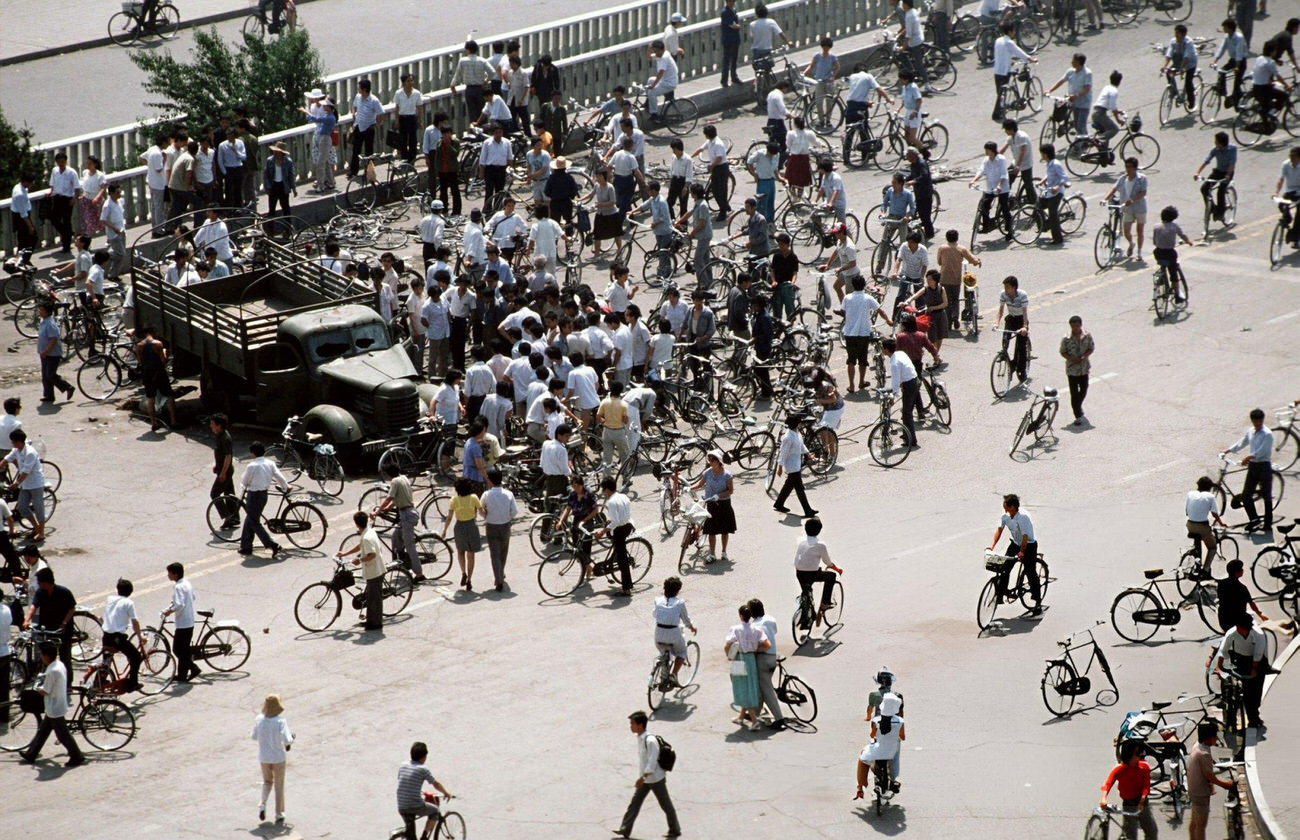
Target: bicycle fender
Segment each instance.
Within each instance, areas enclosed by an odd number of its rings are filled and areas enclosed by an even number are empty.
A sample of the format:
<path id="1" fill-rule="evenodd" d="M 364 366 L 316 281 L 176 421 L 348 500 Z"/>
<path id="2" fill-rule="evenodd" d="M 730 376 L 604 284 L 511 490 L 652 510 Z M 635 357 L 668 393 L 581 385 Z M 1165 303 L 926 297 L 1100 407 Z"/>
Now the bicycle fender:
<path id="1" fill-rule="evenodd" d="M 226 619 L 215 622 L 213 626 L 217 628 L 230 627 L 239 627 L 240 623 L 239 619 Z"/>

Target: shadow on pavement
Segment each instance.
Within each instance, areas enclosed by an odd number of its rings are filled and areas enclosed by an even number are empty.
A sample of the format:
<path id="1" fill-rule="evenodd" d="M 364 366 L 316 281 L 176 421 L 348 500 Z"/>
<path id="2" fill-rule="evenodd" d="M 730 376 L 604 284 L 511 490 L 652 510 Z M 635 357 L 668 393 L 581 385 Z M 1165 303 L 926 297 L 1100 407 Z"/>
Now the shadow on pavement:
<path id="1" fill-rule="evenodd" d="M 877 833 L 889 836 L 895 836 L 907 831 L 905 808 L 891 803 L 884 810 L 880 816 L 875 815 L 874 806 L 865 804 L 858 809 L 857 816 L 864 822 L 871 826 Z"/>

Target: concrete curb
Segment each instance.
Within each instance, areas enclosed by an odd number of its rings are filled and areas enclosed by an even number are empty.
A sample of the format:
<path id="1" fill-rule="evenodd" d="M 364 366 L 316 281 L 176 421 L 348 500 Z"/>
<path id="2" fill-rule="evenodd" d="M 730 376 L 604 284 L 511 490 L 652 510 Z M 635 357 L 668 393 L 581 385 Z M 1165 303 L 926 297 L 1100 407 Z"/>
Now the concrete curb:
<path id="1" fill-rule="evenodd" d="M 1244 759 L 1252 809 L 1257 828 L 1267 840 L 1286 840 L 1286 836 L 1276 821 L 1268 805 L 1262 790 L 1262 782 L 1258 771 L 1255 744 L 1249 743 L 1244 750 Z M 1300 635 L 1296 635 L 1273 667 L 1281 671 L 1300 648 Z M 1266 698 L 1269 690 L 1280 674 L 1273 674 L 1267 678 L 1262 697 Z"/>
<path id="2" fill-rule="evenodd" d="M 39 60 L 67 53 L 95 48 L 113 44 L 112 40 L 106 36 L 77 43 L 52 47 L 18 55 L 0 58 L 0 68 Z M 180 30 L 192 29 L 227 20 L 246 17 L 250 14 L 251 6 L 191 19 L 182 19 Z M 311 2 L 311 0 L 298 0 L 299 3 Z"/>

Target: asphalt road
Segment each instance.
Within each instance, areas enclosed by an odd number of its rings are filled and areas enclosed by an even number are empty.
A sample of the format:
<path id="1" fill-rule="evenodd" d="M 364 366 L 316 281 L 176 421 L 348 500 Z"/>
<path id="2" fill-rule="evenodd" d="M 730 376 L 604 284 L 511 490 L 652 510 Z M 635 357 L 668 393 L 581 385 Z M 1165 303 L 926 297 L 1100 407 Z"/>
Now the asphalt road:
<path id="1" fill-rule="evenodd" d="M 791 567 L 798 520 L 774 514 L 757 476 L 738 477 L 733 562 L 686 578 L 685 591 L 705 654 L 698 690 L 664 707 L 652 725 L 681 755 L 669 782 L 687 837 L 842 837 L 907 834 L 921 838 L 1059 838 L 1079 835 L 1113 760 L 1112 740 L 1126 711 L 1200 689 L 1207 635 L 1191 615 L 1148 647 L 1123 643 L 1109 627 L 1098 628 L 1121 690 L 1118 704 L 1057 722 L 1043 709 L 1038 682 L 1056 641 L 1106 616 L 1114 596 L 1153 567 L 1171 567 L 1184 547 L 1182 496 L 1247 425 L 1246 412 L 1299 397 L 1294 342 L 1300 309 L 1298 262 L 1270 272 L 1265 247 L 1274 222 L 1270 193 L 1284 145 L 1279 142 L 1241 155 L 1237 226 L 1206 244 L 1181 251 L 1193 301 L 1184 318 L 1158 325 L 1149 310 L 1151 264 L 1096 271 L 1091 252 L 1105 180 L 1078 182 L 1090 203 L 1084 231 L 1061 251 L 994 246 L 982 253 L 983 310 L 992 318 L 998 278 L 1014 272 L 1028 293 L 1037 354 L 1031 387 L 1066 387 L 1056 348 L 1070 314 L 1080 314 L 1097 341 L 1085 429 L 1059 426 L 1054 443 L 1012 460 L 1006 452 L 1028 397 L 993 401 L 987 379 L 996 344 L 988 332 L 944 344 L 954 416 L 951 434 L 927 427 L 919 452 L 891 472 L 875 467 L 855 426 L 875 420 L 875 401 L 855 396 L 843 420 L 840 468 L 810 489 L 833 557 L 846 571 L 845 624 L 832 640 L 793 654 L 786 665 L 817 690 L 816 733 L 739 733 L 733 725 L 722 640 L 740 602 L 761 596 L 782 627 L 778 651 L 792 654 L 786 629 L 797 591 Z M 210 460 L 207 438 L 198 431 L 158 438 L 122 414 L 77 402 L 29 419 L 64 470 L 65 488 L 49 546 L 61 577 L 87 602 L 99 605 L 119 574 L 134 578 L 141 615 L 152 618 L 166 603 L 165 563 L 186 561 L 202 606 L 239 621 L 255 635 L 247 673 L 209 678 L 139 705 L 141 730 L 129 751 L 67 773 L 51 762 L 32 770 L 0 756 L 0 776 L 12 785 L 11 824 L 107 837 L 281 836 L 254 820 L 259 777 L 248 729 L 264 694 L 279 691 L 298 739 L 288 770 L 290 837 L 373 837 L 394 825 L 393 777 L 412 739 L 430 743 L 432 770 L 454 794 L 474 836 L 498 838 L 598 837 L 617 824 L 634 780 L 635 745 L 624 717 L 645 704 L 645 677 L 653 657 L 650 600 L 676 555 L 676 540 L 658 540 L 652 480 L 637 479 L 634 517 L 656 546 L 655 567 L 629 604 L 600 589 L 576 602 L 551 602 L 540 593 L 521 524 L 510 562 L 511 592 L 467 595 L 448 585 L 426 586 L 381 638 L 362 636 L 341 619 L 334 633 L 307 637 L 292 621 L 293 597 L 330 569 L 323 553 L 242 560 L 231 549 L 210 545 L 202 523 Z M 1156 129 L 1157 59 L 1146 47 L 1169 27 L 1146 21 L 1089 39 L 1083 48 L 1098 79 L 1117 66 L 1126 71 L 1121 106 L 1142 112 L 1164 149 L 1151 178 L 1151 207 L 1178 204 L 1189 222 L 1200 214 L 1192 173 L 1212 139 L 1199 124 Z M 987 546 L 1007 491 L 1021 494 L 1054 577 L 1042 622 L 1007 621 L 1002 635 L 980 636 L 973 620 Z M 909 704 L 902 793 L 882 818 L 850 800 L 870 677 L 883 664 L 896 671 Z M 985 139 L 1002 137 L 987 116 L 992 80 L 967 57 L 957 88 L 928 106 L 952 130 L 952 163 L 971 165 Z M 947 183 L 939 226 L 968 230 L 976 195 Z M 5 360 L 15 391 L 35 406 L 28 343 Z M 846 176 L 852 207 L 865 208 L 884 182 L 877 172 Z M 719 126 L 742 147 L 758 135 L 760 117 L 736 111 Z M 353 482 L 331 515 L 330 547 L 341 537 L 363 483 Z M 1071 49 L 1055 45 L 1043 54 L 1039 72 L 1048 81 L 1064 69 Z M 661 815 L 647 804 L 636 837 L 662 833 Z M 1198 7 L 1192 32 L 1209 31 L 1217 15 Z M 1292 487 L 1278 516 L 1298 513 Z M 1161 812 L 1163 835 L 1183 833 Z"/>

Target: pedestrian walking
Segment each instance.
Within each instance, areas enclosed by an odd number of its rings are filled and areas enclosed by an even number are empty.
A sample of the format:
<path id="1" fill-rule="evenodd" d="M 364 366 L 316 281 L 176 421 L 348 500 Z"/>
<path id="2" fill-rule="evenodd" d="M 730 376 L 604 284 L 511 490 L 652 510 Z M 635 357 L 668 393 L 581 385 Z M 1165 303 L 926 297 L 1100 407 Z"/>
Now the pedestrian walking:
<path id="1" fill-rule="evenodd" d="M 37 543 L 44 541 L 46 514 L 44 503 L 45 478 L 40 456 L 33 447 L 27 445 L 27 433 L 19 427 L 9 434 L 11 449 L 4 459 L 6 463 L 11 465 L 14 473 L 9 489 L 17 492 L 16 517 L 20 522 L 31 517 L 31 539 Z"/>
<path id="2" fill-rule="evenodd" d="M 66 719 L 69 710 L 68 693 L 69 669 L 59 658 L 58 647 L 46 641 L 39 646 L 40 657 L 45 670 L 38 690 L 44 701 L 44 713 L 34 739 L 19 755 L 22 762 L 30 764 L 35 762 L 50 734 L 53 733 L 66 750 L 69 758 L 64 767 L 76 767 L 86 763 L 86 759 L 70 733 Z"/>
<path id="3" fill-rule="evenodd" d="M 756 728 L 759 723 L 758 714 L 761 704 L 756 653 L 768 650 L 771 646 L 762 629 L 751 624 L 752 614 L 747 603 L 737 608 L 740 622 L 729 630 L 724 646 L 724 652 L 731 661 L 730 671 L 733 703 L 741 712 L 732 722 L 750 728 Z"/>
<path id="4" fill-rule="evenodd" d="M 1071 425 L 1082 426 L 1086 422 L 1083 408 L 1083 404 L 1088 392 L 1090 367 L 1090 358 L 1094 351 L 1094 341 L 1090 333 L 1084 330 L 1081 316 L 1074 315 L 1069 318 L 1069 333 L 1062 338 L 1059 352 L 1066 362 L 1066 372 L 1072 409 L 1075 419 Z"/>
<path id="5" fill-rule="evenodd" d="M 41 403 L 49 403 L 55 400 L 54 392 L 56 388 L 63 391 L 69 400 L 75 392 L 75 388 L 57 372 L 63 359 L 63 350 L 59 325 L 53 317 L 53 305 L 43 300 L 37 304 L 38 314 L 41 320 L 38 328 L 37 345 L 40 362 L 42 388 L 43 394 Z"/>
<path id="6" fill-rule="evenodd" d="M 258 743 L 258 756 L 262 774 L 262 783 L 258 814 L 259 821 L 264 822 L 266 818 L 266 803 L 273 788 L 275 796 L 275 825 L 283 825 L 285 821 L 285 796 L 284 791 L 287 754 L 291 747 L 294 737 L 283 714 L 284 710 L 279 694 L 270 694 L 265 697 L 261 712 L 256 717 L 250 738 Z"/>
<path id="7" fill-rule="evenodd" d="M 661 759 L 667 745 L 661 738 L 647 734 L 648 717 L 644 712 L 638 711 L 629 715 L 629 728 L 638 739 L 638 777 L 634 785 L 635 790 L 619 828 L 612 833 L 628 839 L 645 798 L 652 792 L 665 814 L 668 830 L 664 837 L 681 837 L 681 828 L 666 785 L 666 769 Z"/>
<path id="8" fill-rule="evenodd" d="M 56 584 L 53 570 L 47 566 L 34 571 L 35 588 L 23 624 L 23 629 L 30 629 L 34 620 L 39 629 L 59 636 L 58 657 L 68 674 L 72 674 L 72 634 L 70 630 L 76 610 L 76 598 L 67 587 Z"/>
<path id="9" fill-rule="evenodd" d="M 722 452 L 716 448 L 706 453 L 706 468 L 693 485 L 691 490 L 702 490 L 709 517 L 702 527 L 702 532 L 709 537 L 709 554 L 706 563 L 713 563 L 719 558 L 715 551 L 717 538 L 721 536 L 721 561 L 728 562 L 727 548 L 730 535 L 736 533 L 737 527 L 732 501 L 734 490 L 733 476 L 725 469 Z"/>
<path id="10" fill-rule="evenodd" d="M 157 398 L 161 396 L 167 407 L 172 429 L 178 425 L 175 409 L 175 394 L 171 386 L 170 374 L 167 368 L 167 350 L 165 344 L 155 336 L 155 326 L 145 325 L 138 330 L 141 337 L 135 345 L 135 353 L 138 363 L 141 381 L 145 394 L 144 400 L 152 431 L 160 429 L 157 414 Z M 177 253 L 186 253 L 178 249 Z"/>
<path id="11" fill-rule="evenodd" d="M 290 485 L 276 464 L 265 457 L 266 447 L 259 441 L 254 441 L 248 448 L 254 459 L 248 464 L 241 478 L 241 484 L 246 512 L 240 539 L 239 554 L 246 556 L 253 554 L 253 536 L 257 536 L 263 546 L 270 549 L 274 558 L 280 553 L 281 546 L 273 541 L 262 522 L 262 514 L 267 504 L 269 491 L 272 483 L 285 494 L 290 491 Z"/>
<path id="12" fill-rule="evenodd" d="M 776 476 L 785 475 L 785 480 L 772 509 L 782 513 L 791 512 L 784 504 L 792 492 L 795 493 L 803 509 L 805 518 L 814 516 L 818 513 L 808 502 L 802 478 L 803 457 L 807 454 L 808 450 L 798 429 L 801 416 L 792 412 L 786 419 L 787 428 L 782 438 L 777 456 Z"/>
<path id="13" fill-rule="evenodd" d="M 365 580 L 364 597 L 365 608 L 363 622 L 364 630 L 382 630 L 383 622 L 382 604 L 383 598 L 383 579 L 385 568 L 382 558 L 382 543 L 371 523 L 370 516 L 365 512 L 359 511 L 353 514 L 354 525 L 360 537 L 357 545 L 336 555 L 339 559 L 355 554 L 357 558 L 351 561 L 353 566 L 360 566 Z"/>
<path id="14" fill-rule="evenodd" d="M 632 593 L 632 581 L 630 569 L 630 560 L 627 549 L 627 542 L 635 530 L 631 515 L 630 499 L 624 494 L 617 492 L 615 478 L 605 476 L 600 483 L 600 489 L 605 499 L 604 509 L 608 526 L 601 529 L 594 535 L 596 539 L 602 538 L 608 533 L 611 539 L 613 550 L 613 557 L 620 574 L 620 589 L 614 594 L 618 597 L 630 597 Z"/>
<path id="15" fill-rule="evenodd" d="M 1272 489 L 1273 479 L 1271 459 L 1275 435 L 1264 425 L 1265 415 L 1263 409 L 1255 408 L 1250 413 L 1251 426 L 1240 441 L 1228 449 L 1221 451 L 1221 455 L 1247 448 L 1250 452 L 1239 462 L 1247 467 L 1245 483 L 1240 498 L 1249 518 L 1246 530 L 1271 530 L 1273 525 L 1273 504 Z M 1257 489 L 1264 501 L 1264 520 L 1258 518 L 1254 495 Z"/>
<path id="16" fill-rule="evenodd" d="M 486 474 L 488 488 L 481 498 L 481 512 L 484 518 L 486 537 L 494 579 L 494 587 L 497 592 L 502 592 L 506 584 L 505 571 L 509 550 L 513 520 L 518 516 L 519 510 L 514 494 L 502 486 L 502 474 L 500 469 L 493 467 L 488 470 Z"/>
<path id="17" fill-rule="evenodd" d="M 193 663 L 191 649 L 196 618 L 196 597 L 191 583 L 184 576 L 184 565 L 174 561 L 167 566 L 167 577 L 173 584 L 173 591 L 170 605 L 163 613 L 163 618 L 175 614 L 172 652 L 177 659 L 176 674 L 176 682 L 188 683 L 202 672 Z"/>
<path id="18" fill-rule="evenodd" d="M 420 582 L 426 580 L 417 548 L 415 528 L 419 520 L 419 515 L 415 508 L 412 488 L 410 478 L 402 474 L 396 463 L 386 463 L 384 471 L 389 486 L 387 495 L 372 512 L 372 517 L 395 509 L 399 524 L 393 529 L 392 544 L 393 557 L 401 557 L 404 553 L 408 559 L 415 582 Z"/>
<path id="19" fill-rule="evenodd" d="M 68 158 L 66 152 L 60 151 L 55 155 L 55 166 L 51 171 L 48 182 L 50 190 L 51 210 L 51 221 L 60 237 L 61 253 L 71 253 L 72 233 L 72 216 L 74 206 L 82 194 L 80 180 L 75 170 L 67 166 Z"/>
<path id="20" fill-rule="evenodd" d="M 1151 783 L 1151 772 L 1149 764 L 1141 759 L 1144 743 L 1137 739 L 1126 739 L 1120 745 L 1120 763 L 1114 767 L 1101 787 L 1100 807 L 1106 808 L 1109 791 L 1117 783 L 1124 813 L 1123 819 L 1125 837 L 1136 838 L 1137 829 L 1140 824 L 1144 840 L 1154 840 L 1158 835 L 1158 829 L 1148 805 Z"/>
<path id="21" fill-rule="evenodd" d="M 209 417 L 209 428 L 214 437 L 214 464 L 212 471 L 215 476 L 210 491 L 210 498 L 216 499 L 222 496 L 234 496 L 233 469 L 233 443 L 228 428 L 230 419 L 223 413 L 216 413 Z M 219 506 L 218 512 L 223 518 L 223 528 L 232 529 L 240 526 L 239 505 L 228 500 L 226 504 Z"/>
<path id="22" fill-rule="evenodd" d="M 1210 813 L 1210 802 L 1216 787 L 1235 792 L 1235 786 L 1232 782 L 1219 779 L 1215 774 L 1215 760 L 1210 750 L 1218 743 L 1218 726 L 1214 720 L 1208 720 L 1197 725 L 1197 742 L 1189 752 L 1187 760 L 1187 790 L 1190 801 L 1189 840 L 1206 840 L 1206 828 Z"/>
<path id="23" fill-rule="evenodd" d="M 769 644 L 769 648 L 756 653 L 758 684 L 762 705 L 767 707 L 773 719 L 766 725 L 772 729 L 784 729 L 785 723 L 773 682 L 779 658 L 776 639 L 777 624 L 774 618 L 766 614 L 763 602 L 755 597 L 748 602 L 751 615 L 751 624 L 762 631 Z"/>
<path id="24" fill-rule="evenodd" d="M 886 356 L 889 369 L 890 388 L 896 396 L 901 394 L 902 408 L 902 421 L 909 434 L 909 444 L 911 448 L 919 448 L 919 442 L 916 435 L 914 420 L 914 414 L 920 406 L 920 383 L 914 362 L 907 352 L 897 352 L 899 348 L 895 337 L 887 337 L 882 342 L 882 351 Z M 915 322 L 914 316 L 905 316 L 903 320 L 905 328 Z M 928 337 L 915 333 L 928 341 Z M 937 351 L 934 361 L 938 362 Z M 913 318 L 910 323 L 906 318 Z"/>
<path id="25" fill-rule="evenodd" d="M 460 584 L 468 591 L 472 591 L 472 579 L 476 552 L 482 550 L 482 539 L 475 519 L 481 507 L 481 501 L 474 491 L 474 482 L 470 479 L 462 477 L 456 480 L 454 487 L 456 495 L 448 502 L 448 512 L 443 524 L 441 534 L 445 538 L 448 528 L 455 522 L 454 539 L 457 551 L 457 560 L 462 573 Z"/>

